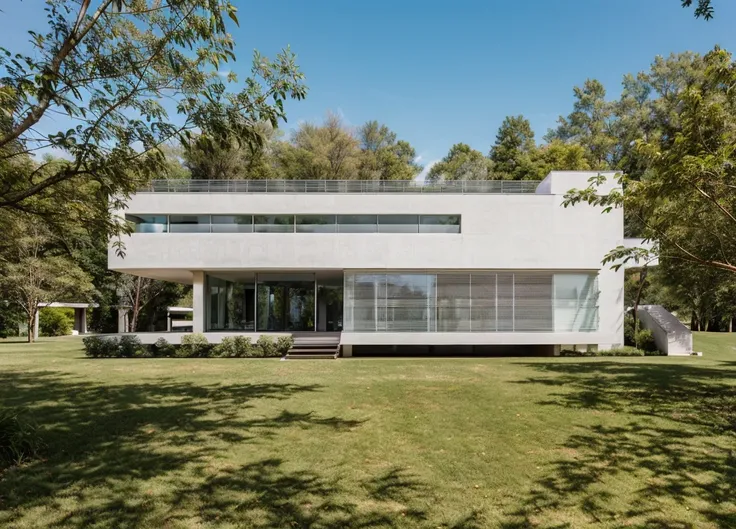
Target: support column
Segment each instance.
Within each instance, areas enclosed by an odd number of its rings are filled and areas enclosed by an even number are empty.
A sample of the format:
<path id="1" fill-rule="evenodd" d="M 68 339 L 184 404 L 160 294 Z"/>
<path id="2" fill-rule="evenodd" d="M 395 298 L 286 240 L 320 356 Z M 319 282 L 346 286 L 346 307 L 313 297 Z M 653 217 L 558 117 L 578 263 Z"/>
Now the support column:
<path id="1" fill-rule="evenodd" d="M 205 328 L 205 316 L 206 312 L 205 303 L 206 298 L 205 291 L 205 275 L 203 271 L 193 271 L 193 332 L 198 333 L 203 333 Z"/>
<path id="2" fill-rule="evenodd" d="M 80 309 L 80 328 L 79 330 L 80 334 L 86 334 L 87 332 L 87 308 L 85 307 Z"/>
<path id="3" fill-rule="evenodd" d="M 118 333 L 124 333 L 128 332 L 128 308 L 124 307 L 120 307 L 122 308 L 118 308 Z"/>
<path id="4" fill-rule="evenodd" d="M 73 328 L 78 334 L 82 334 L 81 329 L 81 309 L 77 308 L 74 308 L 74 324 Z"/>
<path id="5" fill-rule="evenodd" d="M 352 345 L 344 344 L 346 345 L 342 345 L 342 356 L 346 358 L 348 357 L 352 357 Z"/>
<path id="6" fill-rule="evenodd" d="M 38 307 L 36 310 L 34 321 L 33 330 L 29 329 L 28 333 L 29 332 L 33 332 L 34 341 L 35 339 L 36 341 L 39 337 L 39 316 L 40 310 Z"/>

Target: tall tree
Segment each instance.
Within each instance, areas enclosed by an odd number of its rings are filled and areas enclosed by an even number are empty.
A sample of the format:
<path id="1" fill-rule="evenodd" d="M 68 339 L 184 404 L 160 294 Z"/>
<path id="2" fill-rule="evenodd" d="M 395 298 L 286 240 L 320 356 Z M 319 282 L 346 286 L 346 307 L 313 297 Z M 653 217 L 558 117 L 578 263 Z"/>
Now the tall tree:
<path id="1" fill-rule="evenodd" d="M 528 120 L 521 115 L 517 116 L 509 116 L 505 118 L 497 133 L 495 142 L 490 150 L 489 157 L 493 163 L 495 178 L 510 180 L 524 180 L 537 178 L 537 172 L 534 167 L 533 158 L 537 148 L 534 137 L 534 133 Z"/>
<path id="2" fill-rule="evenodd" d="M 637 147 L 648 162 L 648 176 L 638 181 L 623 177 L 624 192 L 617 191 L 605 196 L 598 196 L 597 189 L 603 181 L 602 177 L 593 178 L 588 188 L 573 191 L 567 195 L 565 203 L 571 205 L 582 201 L 610 208 L 620 206 L 636 211 L 642 223 L 642 236 L 653 241 L 661 259 L 688 262 L 736 273 L 736 240 L 732 235 L 736 226 L 736 196 L 733 185 L 736 173 L 736 67 L 730 54 L 718 47 L 704 57 L 705 68 L 703 76 L 689 80 L 686 87 L 674 95 L 678 110 L 678 119 L 663 123 L 661 132 L 647 141 L 638 140 Z M 651 253 L 645 248 L 616 248 L 608 254 L 606 261 L 646 257 Z"/>
<path id="3" fill-rule="evenodd" d="M 575 101 L 573 107 L 573 112 L 566 117 L 559 116 L 557 129 L 550 131 L 547 136 L 547 141 L 558 140 L 569 143 L 578 143 L 587 149 L 590 164 L 597 169 L 603 169 L 615 166 L 616 162 L 615 153 L 616 141 L 612 131 L 613 111 L 612 104 L 605 99 L 606 93 L 604 86 L 598 81 L 594 79 L 587 79 L 583 86 L 574 88 Z"/>
<path id="4" fill-rule="evenodd" d="M 357 136 L 362 153 L 360 159 L 358 171 L 358 178 L 368 180 L 411 180 L 423 169 L 415 162 L 416 152 L 408 142 L 397 139 L 397 135 L 385 125 L 380 124 L 376 121 L 369 121 L 357 129 Z"/>
<path id="5" fill-rule="evenodd" d="M 255 53 L 251 78 L 245 79 L 243 88 L 235 93 L 227 88 L 237 80 L 233 74 L 225 78 L 217 74 L 222 64 L 235 58 L 234 44 L 225 23 L 228 17 L 237 24 L 236 7 L 228 0 L 88 0 L 82 1 L 46 0 L 48 32 L 31 34 L 32 53 L 25 55 L 1 48 L 0 66 L 6 74 L 0 79 L 0 107 L 9 117 L 0 124 L 0 164 L 18 156 L 50 148 L 63 152 L 71 162 L 52 171 L 42 164 L 28 175 L 10 170 L 0 172 L 0 209 L 14 209 L 49 217 L 60 212 L 36 210 L 34 198 L 54 197 L 56 205 L 79 200 L 75 192 L 80 183 L 95 183 L 103 200 L 77 203 L 84 214 L 115 234 L 124 226 L 109 217 L 109 202 L 117 209 L 140 182 L 160 173 L 166 161 L 159 147 L 195 129 L 217 140 L 231 136 L 248 145 L 263 142 L 254 124 L 267 121 L 275 128 L 284 117 L 284 100 L 304 98 L 306 91 L 293 55 L 287 48 L 272 61 Z M 174 101 L 178 117 L 169 116 L 162 100 Z"/>
<path id="6" fill-rule="evenodd" d="M 432 166 L 427 175 L 426 180 L 429 182 L 452 181 L 457 180 L 487 180 L 493 178 L 493 163 L 480 152 L 463 143 L 459 143 L 452 146 L 447 155 L 439 162 Z"/>
<path id="7" fill-rule="evenodd" d="M 73 259 L 58 252 L 58 244 L 53 235 L 36 217 L 27 214 L 15 215 L 9 223 L 6 213 L 0 221 L 6 238 L 0 257 L 0 296 L 21 308 L 25 315 L 28 326 L 28 342 L 34 342 L 34 322 L 41 302 L 68 301 L 85 301 L 90 297 L 94 289 L 89 277 L 77 264 Z"/>

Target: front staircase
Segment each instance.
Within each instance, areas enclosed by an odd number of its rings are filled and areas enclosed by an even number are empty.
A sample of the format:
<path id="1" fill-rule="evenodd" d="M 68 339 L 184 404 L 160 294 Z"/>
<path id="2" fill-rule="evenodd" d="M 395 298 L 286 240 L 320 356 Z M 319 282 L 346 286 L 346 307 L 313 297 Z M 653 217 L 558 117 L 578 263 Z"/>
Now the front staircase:
<path id="1" fill-rule="evenodd" d="M 293 345 L 286 355 L 284 359 L 336 359 L 339 355 L 340 333 L 313 333 L 311 334 L 305 334 L 293 335 L 294 341 Z"/>

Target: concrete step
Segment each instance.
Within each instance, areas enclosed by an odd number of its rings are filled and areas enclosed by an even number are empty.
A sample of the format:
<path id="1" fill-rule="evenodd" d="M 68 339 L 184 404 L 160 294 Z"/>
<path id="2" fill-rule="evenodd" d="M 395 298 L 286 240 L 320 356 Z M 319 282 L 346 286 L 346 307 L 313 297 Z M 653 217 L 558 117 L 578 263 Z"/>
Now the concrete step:
<path id="1" fill-rule="evenodd" d="M 307 348 L 301 347 L 292 347 L 288 352 L 288 354 L 301 354 L 324 353 L 335 353 L 338 349 L 335 347 L 311 347 Z"/>
<path id="2" fill-rule="evenodd" d="M 285 357 L 286 359 L 293 360 L 307 360 L 314 359 L 312 360 L 325 359 L 336 359 L 339 353 L 335 352 L 331 354 L 299 354 L 293 355 L 289 352 Z"/>

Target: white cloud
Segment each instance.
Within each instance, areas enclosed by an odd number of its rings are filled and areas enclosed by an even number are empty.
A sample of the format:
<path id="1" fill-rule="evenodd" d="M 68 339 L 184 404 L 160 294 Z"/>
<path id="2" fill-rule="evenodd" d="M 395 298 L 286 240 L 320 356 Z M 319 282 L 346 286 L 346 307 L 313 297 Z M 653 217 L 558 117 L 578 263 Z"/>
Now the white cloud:
<path id="1" fill-rule="evenodd" d="M 439 160 L 434 160 L 429 162 L 424 166 L 423 170 L 419 173 L 415 179 L 416 181 L 420 182 L 425 180 L 426 176 L 434 165 L 441 161 L 441 160 L 437 159 Z"/>
<path id="2" fill-rule="evenodd" d="M 219 70 L 217 73 L 217 75 L 223 78 L 227 78 L 230 75 L 231 71 L 232 70 Z"/>

